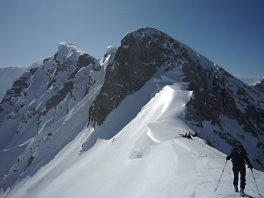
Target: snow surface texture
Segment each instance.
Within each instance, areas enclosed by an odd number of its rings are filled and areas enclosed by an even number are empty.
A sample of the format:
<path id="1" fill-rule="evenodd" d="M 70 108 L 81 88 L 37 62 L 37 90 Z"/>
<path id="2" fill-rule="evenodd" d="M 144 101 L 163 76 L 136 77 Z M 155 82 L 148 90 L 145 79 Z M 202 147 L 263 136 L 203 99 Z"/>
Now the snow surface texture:
<path id="1" fill-rule="evenodd" d="M 228 161 L 216 192 L 216 187 L 225 164 L 226 155 L 207 145 L 204 140 L 196 137 L 191 140 L 182 138 L 180 134 L 191 131 L 183 120 L 185 105 L 193 93 L 186 91 L 187 83 L 177 82 L 177 79 L 170 79 L 171 85 L 165 85 L 161 79 L 154 79 L 149 82 L 138 92 L 126 98 L 118 108 L 110 114 L 106 122 L 96 130 L 112 130 L 122 124 L 122 112 L 133 112 L 138 103 L 137 99 L 148 97 L 150 89 L 155 96 L 146 104 L 132 121 L 112 138 L 108 140 L 98 140 L 92 148 L 85 152 L 79 152 L 86 149 L 82 145 L 93 132 L 93 128 L 84 128 L 78 136 L 60 151 L 58 155 L 48 164 L 40 169 L 36 174 L 21 181 L 7 194 L 6 198 L 59 198 L 85 197 L 102 198 L 106 197 L 113 198 L 142 198 L 209 197 L 239 197 L 239 193 L 233 192 L 231 162 Z M 249 197 L 259 197 L 257 189 L 251 172 L 247 168 L 247 184 L 245 192 Z M 264 173 L 253 169 L 260 194 L 264 194 Z M 83 114 L 82 107 L 76 110 L 75 115 Z M 86 98 L 78 103 L 78 107 L 86 104 Z M 83 122 L 88 118 L 79 115 L 79 122 Z M 76 124 L 70 130 L 80 131 Z M 163 79 L 169 80 L 165 75 Z"/>

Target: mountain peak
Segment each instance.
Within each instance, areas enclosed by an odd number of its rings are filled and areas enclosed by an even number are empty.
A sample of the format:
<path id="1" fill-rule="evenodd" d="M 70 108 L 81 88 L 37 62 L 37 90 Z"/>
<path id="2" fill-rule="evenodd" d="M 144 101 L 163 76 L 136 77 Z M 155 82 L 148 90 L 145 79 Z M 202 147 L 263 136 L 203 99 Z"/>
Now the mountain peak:
<path id="1" fill-rule="evenodd" d="M 66 42 L 61 42 L 60 44 L 59 42 L 58 48 L 59 50 L 65 48 L 63 49 L 68 48 L 69 50 L 78 51 L 82 53 L 86 53 L 84 51 L 78 48 L 74 45 Z"/>
<path id="2" fill-rule="evenodd" d="M 141 28 L 136 31 L 132 32 L 129 32 L 128 35 L 131 35 L 136 38 L 141 38 L 141 39 L 147 36 L 151 36 L 149 37 L 154 38 L 158 36 L 159 38 L 162 34 L 163 35 L 168 39 L 172 38 L 170 37 L 166 34 L 165 33 L 158 30 L 154 28 L 148 27 L 145 28 Z"/>
<path id="3" fill-rule="evenodd" d="M 57 54 L 56 59 L 57 61 L 62 62 L 63 62 L 63 60 L 67 58 L 68 59 L 76 60 L 76 58 L 80 56 L 80 55 L 85 53 L 84 51 L 78 48 L 72 44 L 70 44 L 66 42 L 61 42 L 58 46 L 58 50 L 56 54 Z"/>

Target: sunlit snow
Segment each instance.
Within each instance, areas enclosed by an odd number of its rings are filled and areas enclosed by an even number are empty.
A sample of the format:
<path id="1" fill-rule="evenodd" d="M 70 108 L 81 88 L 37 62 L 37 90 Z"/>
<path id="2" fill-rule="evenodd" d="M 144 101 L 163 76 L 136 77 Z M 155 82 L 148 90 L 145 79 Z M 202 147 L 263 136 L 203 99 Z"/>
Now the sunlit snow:
<path id="1" fill-rule="evenodd" d="M 106 122 L 101 126 L 94 129 L 84 127 L 77 137 L 60 151 L 56 157 L 34 175 L 23 180 L 14 187 L 6 197 L 11 198 L 71 198 L 75 197 L 82 198 L 88 197 L 95 198 L 166 198 L 205 197 L 209 198 L 218 197 L 239 197 L 239 194 L 234 192 L 232 182 L 232 171 L 231 162 L 228 161 L 216 192 L 215 191 L 226 161 L 226 155 L 207 145 L 205 141 L 197 137 L 190 139 L 182 138 L 180 134 L 189 131 L 194 132 L 183 120 L 185 112 L 185 105 L 188 101 L 192 93 L 186 90 L 186 83 L 171 80 L 172 84 L 161 87 L 154 85 L 162 82 L 154 79 L 146 84 L 140 91 L 126 98 L 117 109 L 110 114 Z M 117 134 L 110 139 L 98 139 L 93 147 L 86 151 L 84 143 L 95 131 L 119 129 L 122 124 L 126 126 L 119 131 L 109 133 Z M 252 173 L 247 168 L 247 183 L 245 192 L 248 197 L 260 197 Z M 126 119 L 122 117 L 121 112 L 125 112 L 128 117 L 134 115 L 136 107 L 141 106 L 137 102 L 149 96 L 151 91 L 155 95 L 141 110 L 132 121 L 126 125 Z M 264 173 L 253 169 L 260 194 L 264 195 Z M 78 116 L 79 122 L 87 122 L 87 116 Z M 76 108 L 74 115 L 82 114 L 83 108 Z M 78 105 L 79 107 L 86 104 L 88 99 L 84 98 Z M 80 130 L 74 122 L 69 130 Z M 205 133 L 201 129 L 199 134 Z"/>

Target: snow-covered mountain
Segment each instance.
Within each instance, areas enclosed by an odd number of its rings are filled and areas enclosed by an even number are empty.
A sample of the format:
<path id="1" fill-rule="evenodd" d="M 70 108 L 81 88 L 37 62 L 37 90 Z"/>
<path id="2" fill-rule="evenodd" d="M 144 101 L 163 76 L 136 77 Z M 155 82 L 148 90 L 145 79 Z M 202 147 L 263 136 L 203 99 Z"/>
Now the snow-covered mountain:
<path id="1" fill-rule="evenodd" d="M 1 102 L 6 93 L 6 91 L 12 87 L 13 82 L 21 76 L 25 70 L 25 68 L 13 67 L 9 67 L 5 68 L 0 68 L 0 100 Z"/>
<path id="2" fill-rule="evenodd" d="M 3 98 L 6 94 L 6 91 L 12 88 L 13 83 L 26 71 L 30 70 L 30 68 L 39 67 L 40 63 L 36 62 L 26 67 L 14 67 L 0 68 L 0 100 L 1 102 Z"/>
<path id="3" fill-rule="evenodd" d="M 248 85 L 252 86 L 258 82 L 259 80 L 259 78 L 239 78 L 241 81 Z"/>
<path id="4" fill-rule="evenodd" d="M 260 92 L 260 93 L 264 94 L 264 78 L 263 78 L 257 82 L 253 85 L 253 89 L 254 88 Z"/>
<path id="5" fill-rule="evenodd" d="M 216 193 L 215 188 L 225 163 L 225 156 L 236 142 L 243 142 L 253 165 L 257 183 L 263 186 L 264 154 L 263 136 L 264 122 L 264 96 L 239 80 L 214 63 L 185 45 L 157 30 L 150 28 L 145 28 L 129 33 L 123 38 L 119 47 L 109 47 L 103 59 L 97 60 L 71 44 L 61 43 L 57 52 L 52 56 L 44 60 L 42 65 L 23 74 L 8 92 L 0 107 L 0 162 L 6 166 L 0 166 L 0 197 L 177 197 L 180 193 L 180 197 L 226 197 L 233 193 L 230 161 L 227 165 L 225 173 Z M 248 172 L 247 190 L 250 196 L 258 195 L 252 174 Z M 189 140 L 181 138 L 180 134 L 190 131 L 199 131 L 200 138 Z"/>

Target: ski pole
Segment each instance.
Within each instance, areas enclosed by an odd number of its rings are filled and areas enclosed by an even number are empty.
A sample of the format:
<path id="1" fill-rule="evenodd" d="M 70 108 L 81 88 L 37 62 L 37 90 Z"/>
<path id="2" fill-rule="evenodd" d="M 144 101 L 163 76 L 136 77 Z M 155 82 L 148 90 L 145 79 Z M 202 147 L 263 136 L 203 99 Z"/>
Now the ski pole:
<path id="1" fill-rule="evenodd" d="M 252 174 L 257 188 L 259 195 L 261 195 L 258 188 L 254 175 L 252 169 L 251 170 Z"/>
<path id="2" fill-rule="evenodd" d="M 219 180 L 216 188 L 215 191 L 215 193 L 217 189 L 221 179 L 223 173 L 227 162 L 227 160 L 226 160 L 222 173 Z"/>

